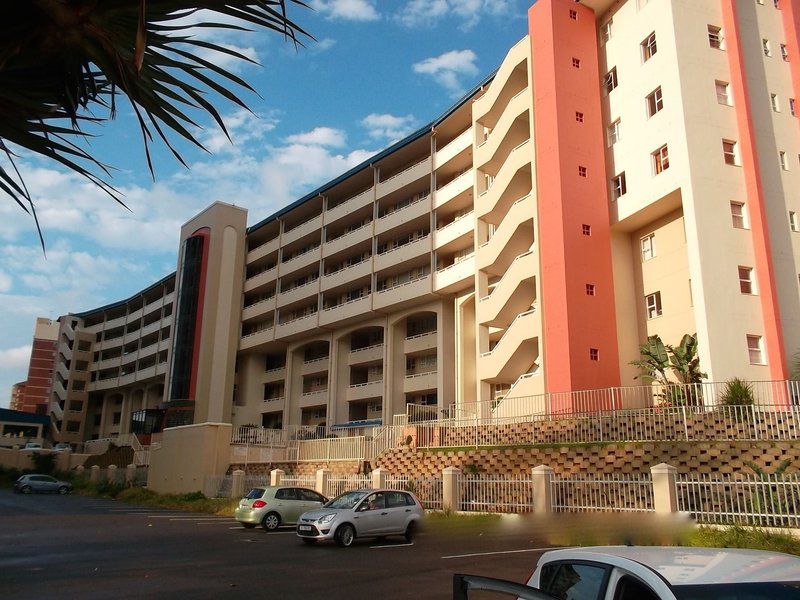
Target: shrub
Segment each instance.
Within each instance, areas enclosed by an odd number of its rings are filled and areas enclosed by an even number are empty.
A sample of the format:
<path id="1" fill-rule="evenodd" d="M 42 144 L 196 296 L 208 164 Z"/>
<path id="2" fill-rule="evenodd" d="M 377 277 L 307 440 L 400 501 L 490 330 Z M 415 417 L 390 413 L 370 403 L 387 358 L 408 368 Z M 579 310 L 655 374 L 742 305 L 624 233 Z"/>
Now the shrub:
<path id="1" fill-rule="evenodd" d="M 36 471 L 42 474 L 53 474 L 56 469 L 56 454 L 49 452 L 48 453 L 34 452 L 31 457 Z"/>
<path id="2" fill-rule="evenodd" d="M 728 381 L 725 385 L 720 397 L 720 404 L 727 406 L 749 406 L 754 404 L 754 395 L 752 385 L 746 381 L 738 378 L 735 378 Z"/>
<path id="3" fill-rule="evenodd" d="M 800 555 L 800 540 L 789 534 L 768 532 L 762 529 L 738 526 L 721 528 L 701 527 L 690 536 L 689 545 L 693 546 L 727 548 L 740 548 L 772 551 Z"/>

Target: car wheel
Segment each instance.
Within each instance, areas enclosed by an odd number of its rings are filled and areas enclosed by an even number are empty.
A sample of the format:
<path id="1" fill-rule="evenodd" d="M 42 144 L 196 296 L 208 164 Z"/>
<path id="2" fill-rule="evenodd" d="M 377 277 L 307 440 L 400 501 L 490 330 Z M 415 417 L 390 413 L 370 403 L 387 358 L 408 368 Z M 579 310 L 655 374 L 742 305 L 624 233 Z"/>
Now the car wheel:
<path id="1" fill-rule="evenodd" d="M 262 520 L 261 525 L 264 530 L 269 531 L 273 531 L 277 529 L 280 525 L 281 521 L 280 516 L 274 512 L 269 512 Z"/>
<path id="2" fill-rule="evenodd" d="M 411 521 L 407 527 L 404 535 L 406 542 L 411 543 L 415 534 L 416 526 L 416 521 Z"/>
<path id="3" fill-rule="evenodd" d="M 256 527 L 256 524 L 250 523 L 241 523 L 242 526 L 247 529 L 252 529 Z"/>
<path id="4" fill-rule="evenodd" d="M 32 492 L 32 488 L 31 487 L 26 485 L 21 488 L 21 492 L 24 494 L 29 494 Z"/>
<path id="5" fill-rule="evenodd" d="M 353 525 L 345 524 L 338 528 L 335 535 L 335 539 L 338 545 L 342 547 L 350 547 L 354 542 L 356 537 Z"/>
<path id="6" fill-rule="evenodd" d="M 66 486 L 60 486 L 58 489 L 58 493 L 61 495 L 65 495 L 69 493 L 69 488 Z"/>
<path id="7" fill-rule="evenodd" d="M 315 545 L 317 541 L 316 539 L 310 538 L 302 538 L 303 543 L 307 544 L 308 545 Z"/>

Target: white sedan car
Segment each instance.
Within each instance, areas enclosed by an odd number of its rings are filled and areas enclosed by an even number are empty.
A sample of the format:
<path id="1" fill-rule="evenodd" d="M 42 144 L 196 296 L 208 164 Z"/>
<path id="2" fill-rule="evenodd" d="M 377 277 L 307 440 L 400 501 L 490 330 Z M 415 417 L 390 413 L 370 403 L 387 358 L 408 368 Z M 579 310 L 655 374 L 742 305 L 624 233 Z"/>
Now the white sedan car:
<path id="1" fill-rule="evenodd" d="M 526 585 L 495 579 L 466 575 L 455 575 L 453 600 L 466 600 L 471 590 L 486 590 L 510 597 L 535 600 L 555 599 L 568 600 L 800 600 L 800 558 L 780 553 L 754 550 L 677 547 L 623 547 L 565 548 L 544 553 Z"/>

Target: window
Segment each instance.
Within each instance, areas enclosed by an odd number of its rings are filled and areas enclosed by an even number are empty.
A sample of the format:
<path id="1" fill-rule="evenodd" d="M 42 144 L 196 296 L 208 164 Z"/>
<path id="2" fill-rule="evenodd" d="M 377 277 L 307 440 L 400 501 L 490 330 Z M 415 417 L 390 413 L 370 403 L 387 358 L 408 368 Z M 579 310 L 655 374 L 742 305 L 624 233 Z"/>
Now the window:
<path id="1" fill-rule="evenodd" d="M 747 335 L 747 345 L 750 364 L 761 365 L 766 364 L 764 358 L 764 353 L 762 347 L 762 337 L 755 335 Z"/>
<path id="2" fill-rule="evenodd" d="M 769 40 L 767 39 L 762 39 L 762 48 L 765 56 L 770 57 L 772 56 L 771 46 Z"/>
<path id="3" fill-rule="evenodd" d="M 653 319 L 662 315 L 662 308 L 660 290 L 645 296 L 646 310 L 648 319 Z"/>
<path id="4" fill-rule="evenodd" d="M 595 285 L 593 284 L 586 284 L 585 287 L 585 291 L 587 296 L 595 296 Z"/>
<path id="5" fill-rule="evenodd" d="M 773 0 L 774 7 L 777 9 L 780 9 L 780 0 Z"/>
<path id="6" fill-rule="evenodd" d="M 656 256 L 655 239 L 655 234 L 650 234 L 640 239 L 642 261 L 644 262 L 653 258 Z"/>
<path id="7" fill-rule="evenodd" d="M 658 87 L 646 97 L 647 113 L 648 117 L 652 117 L 663 109 L 663 100 L 661 87 Z"/>
<path id="8" fill-rule="evenodd" d="M 642 53 L 642 57 L 644 63 L 654 56 L 657 52 L 656 35 L 654 31 L 646 38 L 641 43 Z"/>
<path id="9" fill-rule="evenodd" d="M 626 176 L 624 171 L 616 176 L 611 180 L 612 195 L 612 200 L 617 200 L 626 193 Z"/>
<path id="10" fill-rule="evenodd" d="M 581 64 L 581 63 L 580 59 L 573 57 L 572 60 L 572 66 L 575 68 L 580 68 Z"/>
<path id="11" fill-rule="evenodd" d="M 730 88 L 729 83 L 717 80 L 715 84 L 717 99 L 718 103 L 724 105 L 730 106 L 732 105 L 730 93 Z"/>
<path id="12" fill-rule="evenodd" d="M 621 139 L 621 119 L 617 119 L 608 126 L 607 130 L 607 134 L 608 146 L 611 147 Z"/>
<path id="13" fill-rule="evenodd" d="M 787 171 L 789 170 L 788 165 L 788 163 L 785 151 L 779 151 L 779 160 L 780 166 L 782 170 Z"/>
<path id="14" fill-rule="evenodd" d="M 603 81 L 603 86 L 606 94 L 610 94 L 618 85 L 618 80 L 616 67 L 614 67 L 604 76 Z"/>
<path id="15" fill-rule="evenodd" d="M 786 44 L 780 44 L 780 48 L 781 56 L 784 61 L 788 61 L 789 60 L 788 49 Z"/>
<path id="16" fill-rule="evenodd" d="M 738 166 L 738 149 L 736 141 L 727 140 L 723 140 L 722 143 L 724 159 L 725 164 L 734 166 Z"/>
<path id="17" fill-rule="evenodd" d="M 275 500 L 298 500 L 297 494 L 295 488 L 284 488 L 276 491 L 275 494 Z"/>
<path id="18" fill-rule="evenodd" d="M 625 575 L 618 580 L 614 600 L 657 600 L 658 596 L 645 584 L 639 580 L 629 575 Z"/>
<path id="19" fill-rule="evenodd" d="M 790 114 L 793 116 L 797 116 L 796 107 L 796 102 L 794 98 L 789 98 L 789 104 Z"/>
<path id="20" fill-rule="evenodd" d="M 800 222 L 798 219 L 797 213 L 794 211 L 789 211 L 789 219 L 790 227 L 791 231 L 796 232 L 800 232 Z M 73 390 L 74 388 L 74 384 L 78 382 L 73 382 Z"/>
<path id="21" fill-rule="evenodd" d="M 770 99 L 772 110 L 775 112 L 780 112 L 780 108 L 779 99 L 777 95 L 778 94 L 770 94 Z"/>
<path id="22" fill-rule="evenodd" d="M 724 40 L 721 28 L 713 25 L 708 25 L 708 38 L 710 47 L 712 48 L 721 50 L 725 48 L 723 46 Z"/>
<path id="23" fill-rule="evenodd" d="M 578 168 L 578 172 L 579 176 L 584 178 L 587 177 L 587 168 L 584 166 L 579 166 Z"/>
<path id="24" fill-rule="evenodd" d="M 575 117 L 575 118 L 577 122 L 582 123 L 584 122 L 584 113 L 577 111 L 576 110 Z"/>
<path id="25" fill-rule="evenodd" d="M 730 205 L 731 209 L 732 223 L 734 228 L 747 229 L 748 227 L 746 209 L 744 203 L 731 201 Z"/>
<path id="26" fill-rule="evenodd" d="M 755 283 L 753 279 L 753 271 L 752 267 L 738 266 L 738 273 L 740 288 L 740 292 L 743 294 L 751 295 L 755 294 Z"/>
<path id="27" fill-rule="evenodd" d="M 668 148 L 666 144 L 652 153 L 652 159 L 655 176 L 656 175 L 661 173 L 669 168 L 669 163 Z"/>
<path id="28" fill-rule="evenodd" d="M 613 31 L 613 19 L 610 19 L 601 26 L 600 31 L 600 37 L 602 42 L 605 43 L 609 41 L 612 37 Z"/>
<path id="29" fill-rule="evenodd" d="M 586 236 L 591 236 L 591 226 L 587 224 L 582 224 L 582 234 Z"/>
<path id="30" fill-rule="evenodd" d="M 589 356 L 591 361 L 599 361 L 599 349 L 594 348 L 590 348 L 589 351 Z"/>
<path id="31" fill-rule="evenodd" d="M 570 9 L 569 12 L 569 16 L 571 20 L 577 20 L 578 16 L 577 11 L 575 10 Z"/>

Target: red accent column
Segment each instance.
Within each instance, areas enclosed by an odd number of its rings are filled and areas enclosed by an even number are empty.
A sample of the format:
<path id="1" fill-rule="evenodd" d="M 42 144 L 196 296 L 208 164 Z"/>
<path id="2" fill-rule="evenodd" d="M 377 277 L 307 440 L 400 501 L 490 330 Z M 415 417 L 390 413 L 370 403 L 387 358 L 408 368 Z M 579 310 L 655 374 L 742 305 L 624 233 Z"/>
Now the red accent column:
<path id="1" fill-rule="evenodd" d="M 548 393 L 619 386 L 620 378 L 611 251 L 605 148 L 601 108 L 596 25 L 594 11 L 571 0 L 539 0 L 529 9 L 529 29 L 532 42 L 532 58 L 539 234 L 538 246 L 541 257 L 541 296 L 545 381 Z M 604 401 L 590 407 L 564 405 L 553 410 L 581 410 L 606 408 Z M 586 284 L 595 284 L 595 296 L 586 295 Z M 599 350 L 599 361 L 590 360 L 590 349 Z M 591 236 L 583 235 L 583 224 L 591 225 Z M 576 121 L 576 112 L 583 113 L 583 122 Z M 579 174 L 579 167 L 585 167 L 585 177 Z M 573 59 L 580 61 L 578 68 L 573 63 Z M 578 18 L 570 18 L 573 10 Z"/>
<path id="2" fill-rule="evenodd" d="M 782 0 L 780 4 L 785 38 L 789 59 L 789 64 L 792 78 L 795 100 L 800 102 L 800 0 Z M 798 110 L 800 110 L 800 104 L 797 104 Z"/>
<path id="3" fill-rule="evenodd" d="M 766 199 L 762 183 L 744 60 L 741 45 L 736 0 L 722 0 L 723 22 L 724 26 L 738 129 L 740 138 L 739 143 L 742 164 L 744 171 L 754 251 L 756 271 L 764 324 L 764 337 L 771 378 L 775 380 L 789 379 L 782 332 L 780 314 L 765 205 Z"/>
<path id="4" fill-rule="evenodd" d="M 190 237 L 203 237 L 203 250 L 201 266 L 201 271 L 198 294 L 194 337 L 193 342 L 192 370 L 189 395 L 191 400 L 194 401 L 197 383 L 197 376 L 202 328 L 204 302 L 206 287 L 206 281 L 208 266 L 208 262 L 210 239 L 210 228 L 202 228 L 195 232 Z"/>

